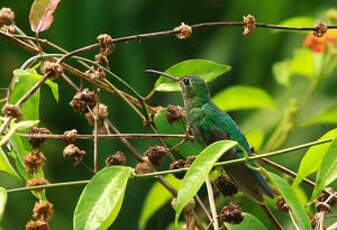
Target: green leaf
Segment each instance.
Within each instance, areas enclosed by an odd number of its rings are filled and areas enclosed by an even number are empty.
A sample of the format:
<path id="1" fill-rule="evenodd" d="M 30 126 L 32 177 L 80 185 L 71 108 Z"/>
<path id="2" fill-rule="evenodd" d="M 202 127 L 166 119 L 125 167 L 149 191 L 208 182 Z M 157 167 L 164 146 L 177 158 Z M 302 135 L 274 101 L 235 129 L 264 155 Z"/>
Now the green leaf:
<path id="1" fill-rule="evenodd" d="M 289 84 L 290 79 L 291 75 L 289 63 L 288 61 L 280 61 L 282 62 L 277 62 L 273 64 L 272 69 L 273 74 L 275 78 L 278 83 L 287 87 Z"/>
<path id="2" fill-rule="evenodd" d="M 279 191 L 291 210 L 295 220 L 297 224 L 301 230 L 312 230 L 310 220 L 304 208 L 295 193 L 287 182 L 277 175 L 269 172 L 268 176 L 277 189 Z"/>
<path id="3" fill-rule="evenodd" d="M 113 167 L 104 168 L 95 175 L 86 186 L 83 191 L 75 208 L 73 224 L 74 230 L 100 230 L 107 229 L 113 222 L 117 216 L 121 208 L 128 180 L 132 173 L 132 169 L 128 167 L 118 166 L 111 166 Z"/>
<path id="4" fill-rule="evenodd" d="M 177 77 L 182 77 L 188 75 L 196 75 L 204 79 L 207 83 L 213 80 L 217 77 L 230 70 L 231 66 L 219 64 L 212 61 L 200 59 L 190 59 L 192 60 L 187 60 L 174 65 L 164 72 Z M 158 91 L 167 91 L 165 92 L 174 91 L 181 91 L 180 86 L 176 82 L 166 77 L 162 76 L 155 82 L 155 89 Z"/>
<path id="5" fill-rule="evenodd" d="M 211 144 L 204 149 L 192 164 L 190 168 L 187 172 L 182 181 L 177 197 L 177 202 L 175 222 L 176 224 L 183 209 L 192 199 L 201 187 L 213 166 L 220 157 L 226 152 L 230 149 L 237 145 L 237 142 L 229 140 L 223 140 Z"/>
<path id="6" fill-rule="evenodd" d="M 296 186 L 307 176 L 317 171 L 319 167 L 321 164 L 323 158 L 329 147 L 331 143 L 329 142 L 327 143 L 318 145 L 310 147 L 302 159 L 300 165 L 298 172 L 298 174 L 292 186 Z M 332 129 L 321 137 L 320 136 L 319 140 L 323 140 L 335 137 L 337 136 L 337 129 Z"/>
<path id="7" fill-rule="evenodd" d="M 225 89 L 213 97 L 213 102 L 222 109 L 226 111 L 246 109 L 256 109 L 267 108 L 276 109 L 275 103 L 272 97 L 264 90 L 259 88 L 247 86 L 234 86 Z"/>
<path id="8" fill-rule="evenodd" d="M 296 17 L 290 18 L 285 20 L 278 24 L 283 26 L 300 27 L 312 27 L 316 20 L 314 18 L 303 16 L 298 16 L 300 17 Z M 280 32 L 286 30 L 274 30 Z M 303 32 L 302 30 L 297 32 Z M 304 31 L 305 33 L 309 33 L 306 31 Z"/>
<path id="9" fill-rule="evenodd" d="M 176 224 L 172 223 L 165 229 L 168 230 L 185 230 L 185 229 L 184 225 L 187 224 L 183 222 L 179 222 Z"/>
<path id="10" fill-rule="evenodd" d="M 141 230 L 145 229 L 146 225 L 146 224 L 152 215 L 156 213 L 163 205 L 173 198 L 172 194 L 160 183 L 156 182 L 149 192 L 145 200 L 139 221 L 139 229 Z M 169 175 L 165 177 L 165 179 L 171 186 L 177 190 L 178 190 L 180 185 L 181 181 L 177 179 L 172 175 Z"/>
<path id="11" fill-rule="evenodd" d="M 1 187 L 0 188 L 0 222 L 1 222 L 3 215 L 4 214 L 7 201 L 7 193 L 5 188 Z"/>
<path id="12" fill-rule="evenodd" d="M 324 155 L 319 168 L 316 179 L 316 185 L 312 194 L 311 200 L 313 200 L 320 194 L 322 190 L 330 184 L 337 179 L 337 139 L 334 139 L 334 140 L 330 145 L 327 151 Z"/>
<path id="13" fill-rule="evenodd" d="M 337 105 L 334 105 L 326 110 L 322 113 L 307 120 L 302 123 L 304 125 L 312 125 L 316 124 L 329 123 L 336 124 L 337 122 Z"/>
<path id="14" fill-rule="evenodd" d="M 258 152 L 262 146 L 264 139 L 264 132 L 261 130 L 254 129 L 256 130 L 251 130 L 246 133 L 245 134 L 247 140 L 249 144 L 249 146 L 254 147 L 255 152 Z"/>
<path id="15" fill-rule="evenodd" d="M 301 48 L 295 50 L 293 58 L 291 61 L 290 65 L 290 69 L 291 73 L 311 78 L 313 78 L 314 74 L 314 70 L 313 53 L 311 50 L 305 48 Z"/>
<path id="16" fill-rule="evenodd" d="M 268 230 L 264 224 L 262 222 L 252 215 L 248 213 L 244 213 L 243 211 L 244 220 L 239 224 L 233 224 L 225 223 L 226 228 L 229 230 L 240 230 L 244 229 L 259 230 Z"/>
<path id="17" fill-rule="evenodd" d="M 2 171 L 6 172 L 11 175 L 19 179 L 20 181 L 21 179 L 15 170 L 10 163 L 4 151 L 0 148 L 0 171 Z"/>
<path id="18" fill-rule="evenodd" d="M 185 128 L 186 126 L 186 121 L 185 119 L 171 123 L 171 124 L 168 122 L 166 118 L 167 108 L 163 108 L 157 113 L 156 114 L 154 118 L 154 123 L 156 127 L 158 132 L 162 134 L 185 134 L 186 132 Z M 203 149 L 203 147 L 197 142 L 192 142 L 188 141 L 183 144 L 174 150 L 176 151 L 182 156 L 186 158 L 186 157 L 194 155 L 198 155 Z M 164 141 L 168 144 L 168 146 L 172 147 L 179 143 L 180 141 L 181 140 L 168 139 Z"/>

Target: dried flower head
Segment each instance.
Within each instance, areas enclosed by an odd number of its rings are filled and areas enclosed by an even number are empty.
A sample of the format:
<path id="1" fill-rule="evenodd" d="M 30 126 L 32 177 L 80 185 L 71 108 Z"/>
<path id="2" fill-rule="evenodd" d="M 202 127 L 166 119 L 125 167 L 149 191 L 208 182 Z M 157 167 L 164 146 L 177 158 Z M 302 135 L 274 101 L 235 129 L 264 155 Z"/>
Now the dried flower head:
<path id="1" fill-rule="evenodd" d="M 91 91 L 87 88 L 86 88 L 80 92 L 77 92 L 70 103 L 74 110 L 78 112 L 86 113 L 89 111 L 88 108 L 88 106 L 91 110 L 97 103 L 97 95 L 95 91 Z"/>
<path id="2" fill-rule="evenodd" d="M 186 168 L 190 167 L 197 157 L 198 156 L 190 156 L 186 158 L 184 162 L 185 164 L 185 168 Z"/>
<path id="3" fill-rule="evenodd" d="M 218 192 L 220 192 L 224 197 L 228 196 L 232 196 L 236 194 L 238 191 L 237 187 L 235 185 L 228 176 L 222 175 L 220 175 L 215 178 L 214 183 Z"/>
<path id="4" fill-rule="evenodd" d="M 26 186 L 27 187 L 32 187 L 45 185 L 49 184 L 49 181 L 45 178 L 33 178 L 29 180 L 28 179 Z M 39 189 L 35 191 L 39 192 L 42 191 L 40 190 L 42 189 Z"/>
<path id="5" fill-rule="evenodd" d="M 172 170 L 176 169 L 185 168 L 185 163 L 183 159 L 180 159 L 170 164 L 169 168 Z M 181 172 L 183 173 L 175 173 L 174 176 L 178 179 L 183 179 L 183 178 L 185 174 L 185 172 Z"/>
<path id="6" fill-rule="evenodd" d="M 14 20 L 15 16 L 14 12 L 9 8 L 4 8 L 6 7 L 2 8 L 1 7 L 0 14 L 0 26 L 3 25 L 9 25 L 14 24 Z"/>
<path id="7" fill-rule="evenodd" d="M 41 69 L 43 74 L 45 75 L 49 75 L 51 80 L 53 80 L 60 76 L 63 72 L 63 68 L 61 64 L 54 62 L 45 61 Z"/>
<path id="8" fill-rule="evenodd" d="M 179 121 L 185 118 L 185 113 L 184 109 L 179 106 L 170 105 L 167 107 L 166 118 L 167 120 L 170 124 L 174 122 Z"/>
<path id="9" fill-rule="evenodd" d="M 315 23 L 313 27 L 315 28 L 313 34 L 314 36 L 318 37 L 322 37 L 327 31 L 327 27 L 324 23 L 320 22 L 316 22 L 318 23 Z"/>
<path id="10" fill-rule="evenodd" d="M 148 158 L 151 163 L 155 166 L 159 166 L 162 164 L 163 160 L 164 157 L 169 153 L 169 149 L 163 146 L 161 146 L 155 145 L 157 146 L 152 146 L 150 147 L 146 150 L 145 154 Z"/>
<path id="11" fill-rule="evenodd" d="M 95 54 L 95 59 L 96 63 L 97 63 L 102 66 L 106 68 L 109 68 L 109 61 L 107 57 L 104 53 L 100 53 L 96 55 Z"/>
<path id="12" fill-rule="evenodd" d="M 29 135 L 47 135 L 52 133 L 46 128 L 43 128 L 31 127 L 28 132 Z M 45 141 L 45 138 L 40 138 L 42 137 L 36 138 L 32 136 L 28 138 L 29 143 L 34 147 L 37 148 L 41 147 Z"/>
<path id="13" fill-rule="evenodd" d="M 126 161 L 126 158 L 123 152 L 119 151 L 117 151 L 114 155 L 110 155 L 110 156 L 106 158 L 105 163 L 106 163 L 106 167 L 112 166 L 115 165 L 124 165 Z"/>
<path id="14" fill-rule="evenodd" d="M 93 112 L 94 116 L 96 116 L 98 111 L 98 120 L 100 121 L 104 121 L 108 116 L 108 107 L 105 105 L 101 103 L 99 104 L 99 108 L 97 108 L 97 105 L 92 109 L 92 114 L 90 111 L 85 114 L 85 116 L 87 120 L 90 124 L 94 124 L 94 117 L 92 115 Z"/>
<path id="15" fill-rule="evenodd" d="M 50 218 L 51 219 L 54 213 L 53 208 L 53 204 L 52 204 L 47 201 L 40 200 L 37 202 L 35 202 L 35 205 L 33 211 L 33 217 L 38 220 L 42 220 L 47 222 Z"/>
<path id="16" fill-rule="evenodd" d="M 153 166 L 150 161 L 149 161 L 147 157 L 143 157 L 143 162 L 139 162 L 136 166 L 135 171 L 137 174 L 144 174 L 153 172 L 154 167 Z"/>
<path id="17" fill-rule="evenodd" d="M 282 196 L 279 196 L 276 204 L 276 207 L 278 210 L 287 212 L 289 211 L 289 207 L 287 203 L 285 201 Z"/>
<path id="18" fill-rule="evenodd" d="M 14 34 L 16 31 L 14 26 L 12 25 L 3 25 L 0 29 L 1 31 L 9 34 Z"/>
<path id="19" fill-rule="evenodd" d="M 74 158 L 74 164 L 75 166 L 79 164 L 82 159 L 86 154 L 87 153 L 83 150 L 80 150 L 78 147 L 73 144 L 70 144 L 66 146 L 63 151 L 63 157 L 68 158 Z"/>
<path id="20" fill-rule="evenodd" d="M 17 118 L 19 120 L 23 119 L 22 118 L 22 113 L 19 107 L 20 106 L 9 104 L 5 104 L 2 109 L 2 113 L 9 117 L 12 116 L 10 117 Z"/>
<path id="21" fill-rule="evenodd" d="M 249 14 L 248 15 L 243 17 L 244 29 L 243 35 L 247 36 L 252 34 L 255 30 L 256 28 L 256 24 L 255 17 Z"/>
<path id="22" fill-rule="evenodd" d="M 180 39 L 185 40 L 189 38 L 190 36 L 191 38 L 192 32 L 192 28 L 188 25 L 184 24 L 184 22 L 182 22 L 180 26 L 174 28 L 174 31 L 179 32 L 176 35 L 177 38 Z"/>
<path id="23" fill-rule="evenodd" d="M 24 155 L 24 164 L 26 168 L 27 171 L 34 174 L 45 164 L 46 158 L 42 152 L 38 150 L 33 149 L 30 154 L 28 154 Z"/>
<path id="24" fill-rule="evenodd" d="M 114 45 L 113 40 L 110 35 L 106 34 L 102 34 L 98 36 L 97 39 L 99 41 L 100 49 L 100 53 L 101 53 L 107 56 L 113 52 L 115 48 L 115 43 Z"/>
<path id="25" fill-rule="evenodd" d="M 238 224 L 242 222 L 244 218 L 243 214 L 242 216 L 242 211 L 240 207 L 239 206 L 232 203 L 231 203 L 228 205 L 223 207 L 219 216 L 221 221 L 226 222 L 233 224 Z"/>
<path id="26" fill-rule="evenodd" d="M 318 212 L 326 211 L 330 212 L 331 210 L 330 205 L 324 202 L 319 202 L 317 203 L 316 203 L 315 207 Z"/>
<path id="27" fill-rule="evenodd" d="M 49 227 L 48 222 L 42 220 L 38 220 L 34 221 L 35 220 L 30 220 L 26 225 L 26 230 L 49 230 Z"/>
<path id="28" fill-rule="evenodd" d="M 333 189 L 329 187 L 330 188 L 327 188 L 317 197 L 315 202 L 317 203 L 320 202 L 326 202 L 328 204 L 332 206 L 336 204 L 337 202 L 337 195 L 333 190 Z M 335 195 L 331 197 L 331 193 Z M 326 192 L 324 191 L 326 191 L 330 192 L 330 194 Z"/>
<path id="29" fill-rule="evenodd" d="M 65 131 L 63 135 L 63 140 L 67 143 L 69 144 L 70 143 L 74 142 L 76 140 L 78 132 L 76 129 L 72 129 L 72 130 Z"/>

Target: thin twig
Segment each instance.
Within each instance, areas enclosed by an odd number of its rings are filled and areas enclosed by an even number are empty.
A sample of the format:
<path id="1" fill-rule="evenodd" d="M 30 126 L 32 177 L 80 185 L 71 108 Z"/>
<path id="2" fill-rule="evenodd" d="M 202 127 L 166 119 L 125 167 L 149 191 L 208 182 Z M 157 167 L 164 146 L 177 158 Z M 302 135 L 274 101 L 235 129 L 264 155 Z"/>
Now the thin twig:
<path id="1" fill-rule="evenodd" d="M 277 229 L 278 230 L 284 230 L 282 226 L 275 217 L 271 211 L 266 205 L 267 204 L 263 204 L 259 206 L 263 207 L 262 208 L 264 212 L 268 217 L 270 220 L 274 225 Z"/>
<path id="2" fill-rule="evenodd" d="M 213 220 L 212 223 L 214 230 L 219 230 L 219 226 L 218 221 L 216 207 L 214 199 L 214 196 L 212 186 L 209 177 L 207 176 L 205 181 L 208 193 L 208 197 Z"/>

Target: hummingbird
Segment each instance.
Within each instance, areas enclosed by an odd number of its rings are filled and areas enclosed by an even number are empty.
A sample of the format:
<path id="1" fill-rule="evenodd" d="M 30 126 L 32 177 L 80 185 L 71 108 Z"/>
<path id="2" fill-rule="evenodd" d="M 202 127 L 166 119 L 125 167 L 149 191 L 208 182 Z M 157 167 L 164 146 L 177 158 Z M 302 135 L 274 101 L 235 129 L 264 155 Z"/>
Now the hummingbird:
<path id="1" fill-rule="evenodd" d="M 187 124 L 190 132 L 194 137 L 196 141 L 200 143 L 204 148 L 214 142 L 222 140 L 232 140 L 236 141 L 244 148 L 248 155 L 252 154 L 246 138 L 232 118 L 211 101 L 210 92 L 206 82 L 201 78 L 197 76 L 190 76 L 178 77 L 159 71 L 148 69 L 146 72 L 152 73 L 164 76 L 169 78 L 180 84 L 186 113 Z M 273 195 L 272 191 L 261 174 L 257 171 L 249 168 L 245 163 L 224 166 L 224 169 L 237 187 L 241 191 L 253 200 L 261 205 L 265 205 L 264 195 L 266 195 L 273 199 Z M 229 160 L 244 157 L 244 154 L 240 148 L 234 147 L 221 158 L 223 160 Z M 254 167 L 259 166 L 253 161 L 249 161 L 249 164 Z"/>

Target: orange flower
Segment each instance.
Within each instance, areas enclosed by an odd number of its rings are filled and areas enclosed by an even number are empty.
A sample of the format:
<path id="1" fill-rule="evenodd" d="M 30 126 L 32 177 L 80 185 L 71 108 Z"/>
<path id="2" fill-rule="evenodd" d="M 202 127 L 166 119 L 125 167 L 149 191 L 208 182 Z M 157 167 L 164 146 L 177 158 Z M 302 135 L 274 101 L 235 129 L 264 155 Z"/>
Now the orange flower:
<path id="1" fill-rule="evenodd" d="M 337 29 L 330 29 L 321 37 L 317 37 L 315 36 L 311 33 L 307 36 L 303 44 L 303 46 L 311 48 L 313 52 L 318 52 L 316 53 L 323 52 L 324 52 L 326 47 L 327 46 L 337 41 Z"/>

